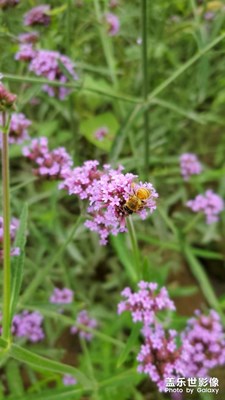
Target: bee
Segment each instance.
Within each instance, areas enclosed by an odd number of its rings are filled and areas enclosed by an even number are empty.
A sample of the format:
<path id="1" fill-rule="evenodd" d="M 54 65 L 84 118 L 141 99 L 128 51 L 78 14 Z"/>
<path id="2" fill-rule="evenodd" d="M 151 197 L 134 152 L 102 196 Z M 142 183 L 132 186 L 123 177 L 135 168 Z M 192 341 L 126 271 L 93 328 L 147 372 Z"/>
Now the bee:
<path id="1" fill-rule="evenodd" d="M 136 212 L 142 210 L 144 207 L 151 194 L 150 190 L 144 187 L 141 187 L 136 190 L 134 190 L 134 194 L 130 196 L 126 202 L 123 207 L 123 209 L 127 214 L 131 214 L 134 212 Z M 134 186 L 133 184 L 132 187 Z"/>

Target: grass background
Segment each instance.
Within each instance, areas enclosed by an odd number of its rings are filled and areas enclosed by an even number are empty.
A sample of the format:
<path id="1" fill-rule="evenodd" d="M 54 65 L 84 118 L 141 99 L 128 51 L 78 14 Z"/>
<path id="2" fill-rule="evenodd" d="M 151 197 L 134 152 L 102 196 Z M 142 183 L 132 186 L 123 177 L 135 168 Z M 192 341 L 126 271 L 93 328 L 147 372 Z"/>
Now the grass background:
<path id="1" fill-rule="evenodd" d="M 217 309 L 222 316 L 225 305 L 224 286 L 224 213 L 217 225 L 206 226 L 203 218 L 198 218 L 185 207 L 185 202 L 210 186 L 224 198 L 225 192 L 224 79 L 225 3 L 219 2 L 213 21 L 205 21 L 204 13 L 213 7 L 211 2 L 181 1 L 147 1 L 147 30 L 143 29 L 144 16 L 141 2 L 120 0 L 115 12 L 120 20 L 121 28 L 117 37 L 109 37 L 102 22 L 104 14 L 109 8 L 109 1 L 87 0 L 79 3 L 69 0 L 64 2 L 55 0 L 52 4 L 52 21 L 49 27 L 41 28 L 40 48 L 60 51 L 76 61 L 79 79 L 69 97 L 64 101 L 48 97 L 41 89 L 40 80 L 28 73 L 26 65 L 13 59 L 18 47 L 16 40 L 18 33 L 23 32 L 22 16 L 30 7 L 41 3 L 34 1 L 24 1 L 15 8 L 1 13 L 0 44 L 0 68 L 12 91 L 18 94 L 18 109 L 33 121 L 31 132 L 32 137 L 48 136 L 50 147 L 64 146 L 72 155 L 77 166 L 87 159 L 98 159 L 101 163 L 122 164 L 126 170 L 138 174 L 140 179 L 153 182 L 159 194 L 158 210 L 144 222 L 137 217 L 133 217 L 138 247 L 142 278 L 167 286 L 178 307 L 179 314 L 168 316 L 170 326 L 181 329 L 195 308 L 208 306 Z M 127 315 L 117 316 L 116 310 L 121 290 L 128 285 L 135 289 L 137 277 L 134 271 L 134 257 L 130 237 L 124 233 L 112 238 L 106 247 L 99 246 L 97 237 L 83 227 L 85 208 L 77 199 L 58 190 L 56 182 L 41 181 L 33 177 L 30 166 L 22 156 L 20 147 L 11 146 L 11 197 L 12 215 L 19 216 L 26 201 L 29 210 L 26 255 L 22 288 L 17 309 L 39 310 L 45 317 L 46 341 L 35 345 L 26 344 L 26 348 L 42 355 L 74 365 L 86 374 L 91 382 L 91 390 L 82 387 L 64 388 L 59 373 L 39 371 L 18 361 L 2 359 L 2 398 L 17 399 L 24 398 L 41 399 L 146 400 L 168 398 L 158 393 L 144 376 L 137 375 L 135 360 L 140 340 Z M 85 307 L 99 320 L 100 329 L 89 346 L 69 335 L 69 326 L 73 324 L 77 312 Z M 204 173 L 185 184 L 180 176 L 179 155 L 188 151 L 196 153 L 204 164 Z M 67 308 L 67 315 L 59 314 L 57 308 L 47 302 L 51 292 L 56 285 L 69 287 L 75 291 L 75 302 Z M 101 126 L 109 126 L 110 137 L 100 143 L 94 139 L 94 131 Z M 147 39 L 147 58 L 143 57 L 143 43 Z M 34 97 L 39 99 L 38 105 L 31 105 L 30 100 Z M 205 394 L 200 397 L 206 400 L 214 398 Z M 3 393 L 3 386 L 7 386 L 7 398 Z M 224 376 L 219 381 L 223 391 Z M 220 377 L 220 370 L 213 375 Z"/>

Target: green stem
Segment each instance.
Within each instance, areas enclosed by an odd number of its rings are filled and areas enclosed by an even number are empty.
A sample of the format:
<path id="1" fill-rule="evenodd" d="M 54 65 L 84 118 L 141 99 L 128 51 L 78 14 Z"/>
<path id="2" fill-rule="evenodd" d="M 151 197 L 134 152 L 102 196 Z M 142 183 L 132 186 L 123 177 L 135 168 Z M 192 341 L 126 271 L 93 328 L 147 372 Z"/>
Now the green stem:
<path id="1" fill-rule="evenodd" d="M 139 279 L 141 275 L 141 274 L 140 255 L 138 245 L 137 239 L 133 223 L 132 218 L 130 215 L 128 218 L 127 216 L 126 222 L 129 234 L 132 247 L 133 256 L 134 258 L 135 270 L 137 279 Z"/>
<path id="2" fill-rule="evenodd" d="M 75 107 L 74 106 L 74 102 L 73 91 L 68 97 L 68 107 L 70 118 L 70 129 L 73 140 L 73 155 L 74 161 L 76 165 L 79 165 L 79 160 L 78 139 L 78 126 L 74 111 Z M 67 25 L 66 23 L 67 29 L 66 39 L 67 43 L 67 55 L 71 57 L 71 48 L 72 26 L 72 4 L 71 0 L 67 0 Z"/>
<path id="3" fill-rule="evenodd" d="M 3 237 L 3 268 L 4 272 L 3 285 L 3 312 L 2 335 L 3 339 L 9 342 L 10 336 L 10 305 L 11 283 L 10 251 L 10 199 L 9 180 L 10 182 L 9 173 L 9 165 L 8 142 L 8 133 L 6 127 L 6 114 L 4 111 L 2 114 L 2 154 L 2 181 L 3 203 L 3 224 L 4 228 Z"/>
<path id="4" fill-rule="evenodd" d="M 142 7 L 141 11 L 142 17 L 142 63 L 143 85 L 143 98 L 144 102 L 146 102 L 148 97 L 148 70 L 147 47 L 147 0 L 142 0 Z M 144 138 L 143 142 L 144 148 L 144 161 L 145 159 L 144 167 L 144 171 L 145 179 L 149 178 L 148 177 L 149 163 L 149 111 L 147 108 L 144 112 L 143 116 L 144 120 Z"/>
<path id="5" fill-rule="evenodd" d="M 82 83 L 80 84 L 77 82 L 60 82 L 56 80 L 52 81 L 44 78 L 37 78 L 29 76 L 23 76 L 11 74 L 3 73 L 3 76 L 6 81 L 37 84 L 40 85 L 47 84 L 51 86 L 58 87 L 65 87 L 77 92 L 79 90 L 85 91 L 87 92 L 94 93 L 114 99 L 116 99 L 132 103 L 138 104 L 142 104 L 143 102 L 141 99 L 126 95 L 125 96 L 119 93 L 106 91 L 96 88 L 89 87 Z"/>
<path id="6" fill-rule="evenodd" d="M 191 230 L 192 230 L 193 227 L 196 226 L 197 222 L 202 218 L 202 214 L 200 213 L 196 214 L 198 215 L 194 215 L 194 216 L 187 225 L 183 228 L 183 232 L 181 233 L 186 234 Z"/>

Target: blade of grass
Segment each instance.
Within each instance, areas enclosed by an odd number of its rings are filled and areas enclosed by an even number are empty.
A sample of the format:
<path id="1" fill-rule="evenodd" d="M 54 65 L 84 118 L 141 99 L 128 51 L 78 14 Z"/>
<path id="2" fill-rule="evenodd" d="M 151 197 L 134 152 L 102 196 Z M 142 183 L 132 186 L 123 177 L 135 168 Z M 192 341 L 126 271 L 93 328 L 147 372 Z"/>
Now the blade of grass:
<path id="1" fill-rule="evenodd" d="M 29 83 L 41 85 L 45 85 L 45 84 L 56 87 L 64 87 L 75 91 L 80 90 L 96 93 L 103 96 L 128 102 L 135 103 L 142 103 L 142 100 L 128 95 L 125 96 L 115 91 L 115 93 L 112 91 L 108 92 L 100 89 L 93 88 L 89 88 L 89 87 L 84 85 L 77 82 L 67 82 L 63 83 L 59 81 L 55 80 L 50 80 L 43 78 L 37 78 L 29 76 L 23 76 L 4 73 L 2 73 L 3 77 L 4 80 L 8 81 L 24 83 Z"/>
<path id="2" fill-rule="evenodd" d="M 22 399 L 21 396 L 13 397 L 13 399 L 12 398 L 11 396 L 4 398 L 6 399 L 13 400 L 56 400 L 71 400 L 76 398 L 78 397 L 73 397 L 80 394 L 80 395 L 84 393 L 84 389 L 75 389 L 71 387 L 72 388 L 67 387 L 69 388 L 59 389 L 52 389 L 45 391 L 36 394 L 31 392 L 31 393 L 26 396 L 24 396 L 24 394 Z"/>
<path id="3" fill-rule="evenodd" d="M 47 309 L 46 305 L 37 304 L 37 305 L 26 304 L 22 304 L 20 303 L 18 307 L 23 310 L 24 309 L 26 309 L 32 311 L 40 311 L 44 316 L 55 319 L 55 320 L 60 322 L 62 325 L 67 326 L 76 326 L 81 329 L 97 337 L 103 341 L 111 343 L 118 347 L 124 347 L 124 343 L 121 341 L 105 334 L 95 329 L 87 327 L 86 325 L 78 324 L 75 321 L 75 320 L 65 315 L 61 314 L 58 313 L 58 312 Z M 1 342 L 0 345 L 1 347 Z"/>
<path id="4" fill-rule="evenodd" d="M 204 55 L 208 52 L 225 38 L 225 32 L 224 32 L 210 43 L 206 46 L 198 51 L 198 52 L 179 68 L 169 77 L 165 80 L 149 94 L 146 106 L 150 104 L 153 99 L 157 96 L 179 77 L 181 75 L 190 67 Z"/>
<path id="5" fill-rule="evenodd" d="M 212 307 L 217 310 L 217 311 L 220 315 L 223 322 L 224 324 L 225 322 L 225 317 L 222 312 L 221 309 L 220 305 L 213 288 L 205 272 L 203 267 L 193 253 L 190 247 L 186 244 L 183 246 L 183 250 L 185 257 L 192 272 L 198 282 L 202 292 L 208 304 Z"/>
<path id="6" fill-rule="evenodd" d="M 138 233 L 138 239 L 139 239 L 147 243 L 149 243 L 158 246 L 162 248 L 169 249 L 173 251 L 179 252 L 181 251 L 180 244 L 179 244 L 175 242 L 163 241 L 154 237 L 149 236 L 151 235 L 146 236 L 146 235 L 142 233 Z M 203 258 L 219 260 L 224 260 L 225 258 L 222 254 L 212 251 L 209 250 L 192 247 L 190 246 L 191 249 L 193 254 L 199 257 Z"/>
<path id="7" fill-rule="evenodd" d="M 138 336 L 140 335 L 140 326 L 136 325 L 137 326 L 134 326 L 130 335 L 126 343 L 125 347 L 121 353 L 118 359 L 117 364 L 117 368 L 119 368 L 127 359 L 130 352 L 134 346 L 137 341 Z"/>
<path id="8" fill-rule="evenodd" d="M 24 251 L 26 240 L 27 219 L 28 213 L 28 209 L 27 204 L 25 204 L 21 213 L 20 219 L 20 223 L 15 242 L 15 247 L 18 247 L 20 250 L 20 254 L 14 257 L 12 263 L 12 285 L 11 289 L 10 312 L 10 319 L 12 320 L 16 307 L 18 300 L 21 287 L 22 283 L 22 279 L 24 262 Z"/>
<path id="9" fill-rule="evenodd" d="M 9 352 L 12 358 L 24 363 L 31 365 L 34 368 L 43 371 L 49 371 L 56 372 L 62 374 L 70 374 L 76 378 L 83 387 L 87 388 L 91 388 L 91 383 L 87 377 L 81 372 L 77 369 L 69 365 L 68 365 L 48 359 L 28 350 L 25 349 L 15 344 L 12 344 Z"/>
<path id="10" fill-rule="evenodd" d="M 148 19 L 147 12 L 147 0 L 142 0 L 141 5 L 141 14 L 142 36 L 142 47 L 141 45 L 142 51 L 142 87 L 143 97 L 144 103 L 147 99 L 148 95 L 148 66 L 147 51 L 148 47 L 147 42 L 148 37 L 147 33 L 148 33 L 147 29 L 148 29 L 147 23 Z M 149 111 L 147 108 L 144 112 L 143 120 L 144 124 L 143 133 L 143 142 L 144 150 L 143 148 L 144 160 L 144 174 L 146 181 L 148 178 L 148 172 L 150 160 L 149 159 L 149 146 L 150 142 L 149 135 Z"/>

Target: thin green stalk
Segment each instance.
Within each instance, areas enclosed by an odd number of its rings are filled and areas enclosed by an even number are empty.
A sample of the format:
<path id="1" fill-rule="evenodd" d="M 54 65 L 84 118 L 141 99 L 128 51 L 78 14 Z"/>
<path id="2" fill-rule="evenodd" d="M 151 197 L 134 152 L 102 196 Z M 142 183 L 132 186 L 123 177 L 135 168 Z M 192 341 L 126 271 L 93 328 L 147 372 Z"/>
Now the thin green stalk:
<path id="1" fill-rule="evenodd" d="M 70 118 L 70 129 L 73 140 L 73 157 L 76 165 L 79 165 L 79 159 L 78 140 L 78 128 L 77 119 L 76 119 L 74 110 L 75 108 L 74 104 L 73 91 L 68 98 L 68 106 Z M 71 48 L 72 26 L 72 21 L 71 17 L 72 15 L 72 5 L 71 0 L 67 0 L 67 25 L 66 23 L 67 31 L 66 39 L 67 41 L 67 55 L 70 56 L 71 54 Z"/>
<path id="2" fill-rule="evenodd" d="M 86 363 L 86 368 L 84 369 L 88 371 L 87 372 L 92 384 L 93 396 L 93 400 L 98 400 L 100 399 L 98 391 L 98 383 L 96 380 L 94 370 L 91 359 L 90 353 L 88 347 L 84 338 L 81 338 L 80 343 L 81 343 L 82 353 L 84 354 Z"/>
<path id="3" fill-rule="evenodd" d="M 194 215 L 194 216 L 190 221 L 184 228 L 182 233 L 185 234 L 187 234 L 191 229 L 192 231 L 192 228 L 196 226 L 198 221 L 202 218 L 202 214 L 200 213 L 196 214 L 198 215 Z"/>
<path id="4" fill-rule="evenodd" d="M 9 173 L 9 165 L 8 142 L 8 130 L 6 126 L 6 114 L 4 111 L 2 114 L 2 124 L 3 128 L 2 137 L 2 182 L 3 204 L 3 224 L 4 228 L 3 237 L 3 268 L 4 272 L 3 285 L 3 312 L 2 335 L 3 339 L 9 342 L 10 336 L 10 306 L 11 284 L 11 277 L 10 254 L 10 193 L 9 184 L 10 180 Z"/>
<path id="5" fill-rule="evenodd" d="M 141 16 L 142 22 L 142 63 L 143 85 L 143 96 L 144 102 L 146 102 L 148 97 L 148 70 L 147 47 L 147 0 L 142 0 Z M 143 130 L 144 136 L 143 144 L 144 148 L 144 175 L 146 180 L 148 178 L 149 162 L 149 110 L 145 109 L 143 116 L 144 120 L 144 132 Z"/>
<path id="6" fill-rule="evenodd" d="M 136 234 L 131 216 L 130 216 L 128 217 L 127 217 L 126 221 L 131 243 L 132 247 L 133 256 L 134 258 L 134 262 L 136 273 L 137 278 L 138 280 L 141 276 L 141 269 L 140 256 L 137 239 Z"/>
<path id="7" fill-rule="evenodd" d="M 56 87 L 65 87 L 77 92 L 79 90 L 94 93 L 111 98 L 137 104 L 141 104 L 144 102 L 140 99 L 128 95 L 126 97 L 119 93 L 106 91 L 99 89 L 86 86 L 82 83 L 74 82 L 65 82 L 65 83 L 54 80 L 53 81 L 43 78 L 37 78 L 29 76 L 23 76 L 11 74 L 3 73 L 4 80 L 8 81 L 25 83 L 29 83 L 41 85 L 46 84 Z"/>

